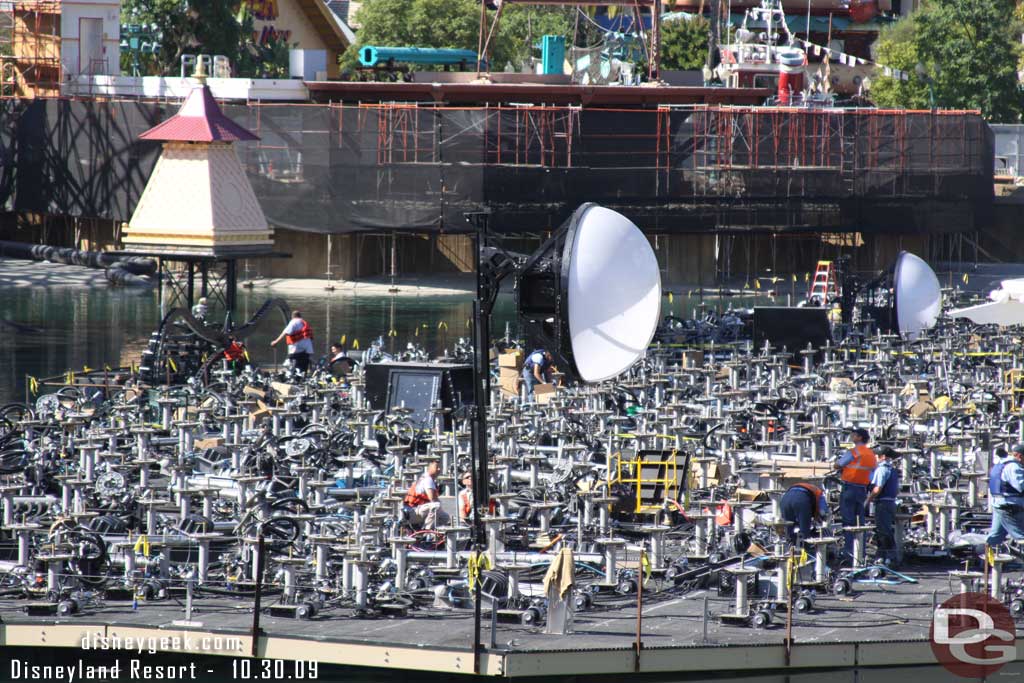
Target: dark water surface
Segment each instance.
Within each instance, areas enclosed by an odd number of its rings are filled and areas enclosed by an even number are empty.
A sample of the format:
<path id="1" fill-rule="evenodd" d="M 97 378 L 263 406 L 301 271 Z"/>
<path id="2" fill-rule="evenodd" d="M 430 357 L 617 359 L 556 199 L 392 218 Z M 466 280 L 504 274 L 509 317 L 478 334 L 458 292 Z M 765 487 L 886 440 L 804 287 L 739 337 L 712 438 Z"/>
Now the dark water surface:
<path id="1" fill-rule="evenodd" d="M 25 400 L 26 376 L 41 378 L 59 375 L 69 370 L 115 368 L 137 363 L 150 335 L 160 322 L 160 308 L 156 291 L 101 287 L 93 288 L 55 285 L 44 287 L 0 287 L 0 404 Z M 314 329 L 317 354 L 326 354 L 330 342 L 345 337 L 347 344 L 366 349 L 372 340 L 383 336 L 386 351 L 400 351 L 411 341 L 434 353 L 453 346 L 459 337 L 471 337 L 472 296 L 468 294 L 423 296 L 356 295 L 349 292 L 274 293 L 301 310 Z M 261 364 L 284 360 L 284 345 L 271 350 L 269 343 L 280 331 L 285 321 L 275 311 L 248 340 L 251 355 Z M 264 289 L 240 289 L 237 320 L 246 321 L 272 293 Z M 495 308 L 492 334 L 502 337 L 514 314 L 514 297 L 503 293 Z M 663 313 L 688 316 L 701 299 L 696 295 L 663 299 Z M 718 305 L 750 305 L 751 299 L 726 299 Z M 509 324 L 510 332 L 515 336 L 517 328 Z M 224 313 L 213 310 L 215 318 Z M 719 302 L 707 301 L 713 307 Z"/>

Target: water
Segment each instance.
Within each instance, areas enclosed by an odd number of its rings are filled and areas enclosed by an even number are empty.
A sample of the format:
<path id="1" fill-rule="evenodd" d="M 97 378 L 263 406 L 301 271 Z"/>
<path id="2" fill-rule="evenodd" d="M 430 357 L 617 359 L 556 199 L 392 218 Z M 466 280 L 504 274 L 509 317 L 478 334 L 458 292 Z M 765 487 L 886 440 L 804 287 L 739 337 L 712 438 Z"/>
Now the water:
<path id="1" fill-rule="evenodd" d="M 0 323 L 0 404 L 26 400 L 26 376 L 42 379 L 70 371 L 125 367 L 137 362 L 161 316 L 157 292 L 117 288 L 50 285 L 26 287 L 0 286 L 0 320 L 18 324 L 19 328 Z M 411 341 L 436 354 L 471 334 L 472 295 L 416 296 L 356 295 L 349 292 L 324 292 L 272 295 L 285 299 L 290 307 L 299 308 L 314 329 L 317 354 L 326 354 L 331 341 L 346 339 L 346 345 L 367 348 L 372 340 L 382 335 L 388 352 L 400 351 Z M 274 349 L 268 343 L 279 334 L 285 320 L 273 312 L 247 340 L 251 358 L 264 364 L 284 361 L 285 352 L 283 344 Z M 518 331 L 514 324 L 514 298 L 503 293 L 494 310 L 492 333 L 496 338 L 504 335 L 507 322 L 514 337 Z M 238 321 L 247 320 L 272 294 L 265 289 L 239 290 Z M 702 300 L 698 294 L 686 294 L 663 300 L 663 312 L 687 317 Z M 751 305 L 756 299 L 731 298 L 723 305 Z M 715 308 L 717 299 L 708 299 L 708 304 Z M 762 295 L 757 302 L 770 300 Z"/>

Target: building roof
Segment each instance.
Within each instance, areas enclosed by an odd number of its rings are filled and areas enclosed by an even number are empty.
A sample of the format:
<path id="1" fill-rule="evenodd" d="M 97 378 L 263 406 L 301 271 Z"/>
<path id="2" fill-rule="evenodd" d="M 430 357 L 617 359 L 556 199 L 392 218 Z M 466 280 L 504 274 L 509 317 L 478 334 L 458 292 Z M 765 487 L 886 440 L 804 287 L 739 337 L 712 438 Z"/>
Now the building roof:
<path id="1" fill-rule="evenodd" d="M 142 140 L 193 142 L 232 142 L 258 140 L 257 136 L 228 118 L 222 111 L 213 96 L 208 85 L 203 83 L 193 88 L 176 114 L 140 135 Z"/>
<path id="2" fill-rule="evenodd" d="M 327 4 L 324 0 L 296 0 L 296 4 L 312 24 L 317 33 L 327 46 L 343 52 L 353 41 L 355 37 L 352 31 Z"/>

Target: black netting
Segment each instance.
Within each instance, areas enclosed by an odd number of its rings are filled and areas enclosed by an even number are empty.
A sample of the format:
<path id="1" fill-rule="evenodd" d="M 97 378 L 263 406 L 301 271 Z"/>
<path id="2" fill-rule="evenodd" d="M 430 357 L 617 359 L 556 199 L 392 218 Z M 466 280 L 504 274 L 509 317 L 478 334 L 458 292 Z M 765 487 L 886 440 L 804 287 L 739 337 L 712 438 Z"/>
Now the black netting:
<path id="1" fill-rule="evenodd" d="M 951 113 L 738 108 L 611 110 L 558 107 L 435 107 L 373 104 L 365 106 L 264 104 L 224 106 L 227 114 L 259 135 L 260 141 L 237 146 L 268 220 L 276 227 L 319 233 L 406 231 L 419 233 L 469 231 L 464 213 L 490 207 L 495 232 L 542 232 L 556 228 L 581 202 L 596 201 L 625 212 L 651 231 L 830 229 L 890 229 L 897 218 L 919 224 L 918 202 L 964 204 L 970 222 L 991 208 L 993 133 L 977 114 Z M 0 202 L 5 208 L 128 221 L 157 157 L 159 144 L 139 142 L 138 135 L 176 110 L 176 104 L 34 100 L 0 102 Z"/>

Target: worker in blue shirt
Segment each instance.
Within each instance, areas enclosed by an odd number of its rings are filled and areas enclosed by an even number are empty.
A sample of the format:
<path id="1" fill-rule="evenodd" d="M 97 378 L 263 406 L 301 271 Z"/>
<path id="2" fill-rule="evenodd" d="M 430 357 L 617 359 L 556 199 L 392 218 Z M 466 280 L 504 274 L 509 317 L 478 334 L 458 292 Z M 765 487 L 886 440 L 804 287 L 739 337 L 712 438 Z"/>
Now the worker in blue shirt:
<path id="1" fill-rule="evenodd" d="M 554 360 L 551 352 L 544 349 L 537 349 L 528 355 L 525 360 L 522 371 L 522 378 L 527 390 L 526 394 L 528 398 L 534 397 L 534 387 L 538 384 L 544 384 L 551 383 Z"/>
<path id="2" fill-rule="evenodd" d="M 888 446 L 881 446 L 875 449 L 878 459 L 877 466 L 872 476 L 871 487 L 866 499 L 866 507 L 875 502 L 875 534 L 878 560 L 884 565 L 893 565 L 897 560 L 895 533 L 895 519 L 898 495 L 900 491 L 900 473 L 893 467 L 893 460 L 899 455 Z"/>
<path id="3" fill-rule="evenodd" d="M 1006 457 L 995 464 L 990 471 L 989 480 L 989 493 L 992 501 L 993 515 L 991 530 L 986 540 L 986 546 L 997 546 L 1003 543 L 1008 536 L 1016 540 L 1024 540 L 1024 464 L 1024 444 L 1017 444 Z"/>
<path id="4" fill-rule="evenodd" d="M 828 506 L 825 494 L 821 488 L 805 482 L 800 482 L 789 488 L 781 498 L 780 507 L 782 519 L 793 524 L 788 530 L 789 542 L 795 542 L 798 537 L 803 540 L 812 538 L 812 520 L 821 523 L 828 516 Z"/>

